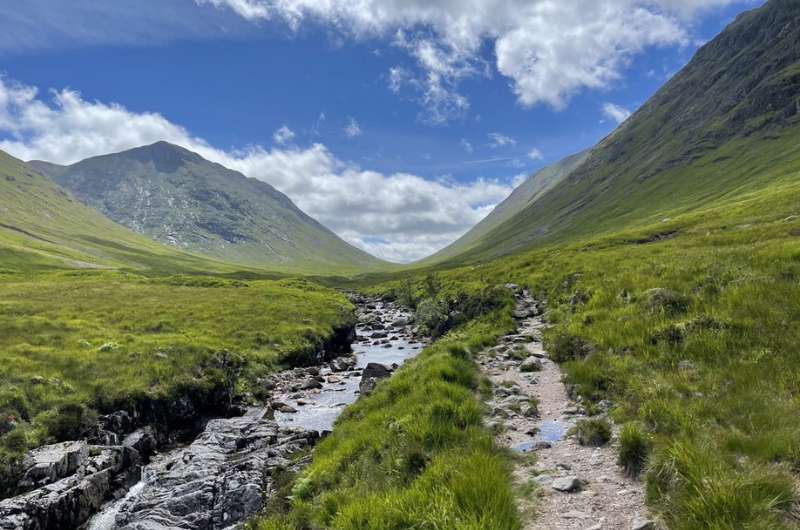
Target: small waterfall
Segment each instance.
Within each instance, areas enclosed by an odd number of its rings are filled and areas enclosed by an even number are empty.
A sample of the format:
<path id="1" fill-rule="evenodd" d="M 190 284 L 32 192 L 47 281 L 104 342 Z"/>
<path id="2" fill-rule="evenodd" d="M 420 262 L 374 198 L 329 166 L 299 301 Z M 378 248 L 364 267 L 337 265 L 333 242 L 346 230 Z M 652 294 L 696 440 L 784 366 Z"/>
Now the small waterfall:
<path id="1" fill-rule="evenodd" d="M 95 515 L 89 522 L 86 527 L 87 530 L 114 530 L 116 527 L 116 518 L 122 506 L 128 501 L 138 496 L 145 487 L 149 479 L 149 473 L 148 466 L 141 467 L 141 479 L 129 489 L 124 497 L 105 506 L 103 510 Z"/>

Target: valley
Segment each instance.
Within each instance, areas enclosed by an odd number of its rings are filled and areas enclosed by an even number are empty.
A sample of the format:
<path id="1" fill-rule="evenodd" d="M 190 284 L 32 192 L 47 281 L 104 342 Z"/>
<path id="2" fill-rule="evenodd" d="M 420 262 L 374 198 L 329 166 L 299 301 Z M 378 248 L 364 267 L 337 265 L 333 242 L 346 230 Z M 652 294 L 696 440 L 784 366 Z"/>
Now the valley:
<path id="1" fill-rule="evenodd" d="M 791 530 L 800 528 L 800 177 L 800 2 L 771 0 L 740 13 L 635 111 L 620 114 L 618 126 L 600 142 L 519 177 L 492 209 L 476 198 L 446 243 L 428 257 L 399 265 L 374 256 L 362 248 L 404 253 L 432 245 L 451 212 L 445 207 L 418 216 L 417 208 L 439 205 L 425 193 L 479 194 L 465 184 L 364 170 L 354 162 L 317 166 L 295 135 L 314 139 L 313 151 L 333 157 L 318 141 L 325 114 L 308 131 L 277 130 L 270 150 L 254 147 L 228 157 L 239 162 L 252 152 L 288 173 L 293 157 L 305 158 L 300 172 L 332 172 L 341 186 L 354 177 L 373 202 L 361 212 L 357 196 L 339 203 L 333 188 L 313 191 L 354 226 L 334 233 L 265 180 L 233 171 L 182 146 L 163 140 L 62 164 L 20 159 L 0 150 L 0 529 L 5 530 L 529 530 Z M 487 160 L 505 160 L 516 139 L 491 132 Z M 352 116 L 339 139 L 352 147 L 365 139 Z M 462 151 L 470 155 L 482 146 L 461 138 Z M 206 154 L 209 143 L 194 138 L 185 143 Z M 381 150 L 359 159 L 389 163 Z M 384 201 L 383 177 L 397 196 Z M 481 176 L 479 188 L 505 188 Z M 396 34 L 397 50 L 411 45 Z M 536 148 L 527 159 L 543 160 Z"/>

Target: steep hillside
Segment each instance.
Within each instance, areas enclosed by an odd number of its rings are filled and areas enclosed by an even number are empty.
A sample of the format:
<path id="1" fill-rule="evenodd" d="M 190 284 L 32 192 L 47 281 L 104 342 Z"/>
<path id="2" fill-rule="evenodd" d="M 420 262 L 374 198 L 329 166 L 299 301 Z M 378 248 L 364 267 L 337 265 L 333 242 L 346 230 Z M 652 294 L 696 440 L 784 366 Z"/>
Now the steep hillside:
<path id="1" fill-rule="evenodd" d="M 483 237 L 481 242 L 452 261 L 467 262 L 511 253 L 536 245 L 580 239 L 629 226 L 651 223 L 708 205 L 720 199 L 763 188 L 774 176 L 768 169 L 795 164 L 800 156 L 800 3 L 792 0 L 771 0 L 765 6 L 742 15 L 716 38 L 699 50 L 691 62 L 615 132 L 600 143 L 579 168 L 533 204 Z"/>
<path id="2" fill-rule="evenodd" d="M 519 186 L 485 218 L 463 236 L 447 247 L 422 261 L 421 264 L 431 264 L 449 259 L 467 251 L 482 242 L 483 238 L 493 230 L 531 205 L 560 182 L 575 171 L 589 156 L 589 149 L 566 158 L 533 174 Z"/>
<path id="3" fill-rule="evenodd" d="M 291 200 L 268 184 L 223 167 L 183 148 L 163 142 L 152 145 L 88 159 L 67 167 L 39 162 L 30 162 L 35 168 L 47 174 L 86 204 L 95 208 L 113 220 L 162 243 L 242 264 L 292 271 L 330 273 L 364 271 L 386 268 L 387 264 L 348 244 L 296 207 Z"/>
<path id="4" fill-rule="evenodd" d="M 218 271 L 231 270 L 229 266 L 160 245 L 110 221 L 93 209 L 86 206 L 48 179 L 21 161 L 0 150 L 0 270 L 25 270 L 56 267 L 81 268 L 123 267 L 127 268 Z"/>

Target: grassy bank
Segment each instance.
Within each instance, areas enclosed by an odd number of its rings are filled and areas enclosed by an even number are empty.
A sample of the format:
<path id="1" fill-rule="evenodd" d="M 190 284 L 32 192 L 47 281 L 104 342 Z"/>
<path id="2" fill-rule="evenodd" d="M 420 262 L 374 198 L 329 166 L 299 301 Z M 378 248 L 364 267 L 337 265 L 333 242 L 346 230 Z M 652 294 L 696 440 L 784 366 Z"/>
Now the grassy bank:
<path id="1" fill-rule="evenodd" d="M 471 355 L 512 329 L 508 297 L 498 301 L 499 308 L 461 325 L 409 362 L 390 379 L 381 383 L 373 394 L 358 401 L 339 418 L 332 434 L 316 447 L 312 463 L 292 484 L 290 505 L 252 524 L 252 528 L 260 530 L 321 529 L 397 530 L 410 528 L 480 530 L 506 530 L 519 528 L 505 456 L 494 447 L 490 433 L 482 425 L 482 406 L 478 395 L 482 382 Z M 419 287 L 419 297 L 424 295 L 424 281 Z"/>
<path id="2" fill-rule="evenodd" d="M 332 336 L 334 328 L 346 325 L 352 319 L 352 305 L 339 293 L 302 280 L 239 280 L 214 277 L 148 277 L 119 272 L 73 271 L 41 274 L 0 273 L 0 457 L 6 465 L 25 448 L 76 435 L 96 411 L 106 411 L 139 400 L 167 400 L 179 394 L 210 391 L 222 384 L 237 384 L 243 391 L 252 380 L 281 364 L 301 362 L 318 351 L 321 343 Z"/>
<path id="3" fill-rule="evenodd" d="M 716 203 L 688 214 L 677 212 L 664 221 L 570 245 L 553 246 L 476 266 L 437 272 L 441 284 L 511 281 L 525 285 L 549 303 L 547 348 L 561 363 L 574 389 L 592 402 L 610 398 L 615 404 L 611 415 L 626 426 L 621 460 L 632 473 L 643 467 L 650 505 L 674 529 L 796 528 L 793 510 L 798 501 L 797 470 L 800 465 L 800 359 L 798 355 L 800 310 L 800 222 L 796 201 L 800 188 L 795 175 L 759 191 Z"/>

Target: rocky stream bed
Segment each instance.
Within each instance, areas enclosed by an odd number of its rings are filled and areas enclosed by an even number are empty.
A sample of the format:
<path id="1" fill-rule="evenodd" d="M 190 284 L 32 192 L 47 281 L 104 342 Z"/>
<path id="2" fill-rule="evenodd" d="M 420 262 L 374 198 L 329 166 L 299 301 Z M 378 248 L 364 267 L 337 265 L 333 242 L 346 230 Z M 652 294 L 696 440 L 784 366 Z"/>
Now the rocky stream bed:
<path id="1" fill-rule="evenodd" d="M 186 529 L 209 530 L 232 528 L 258 512 L 275 489 L 273 477 L 279 471 L 300 469 L 307 460 L 294 457 L 330 431 L 337 416 L 362 393 L 369 393 L 380 379 L 390 376 L 395 369 L 422 348 L 409 314 L 394 304 L 378 300 L 358 299 L 358 321 L 352 352 L 315 366 L 284 371 L 262 381 L 271 398 L 253 406 L 238 408 L 240 414 L 229 417 L 192 418 L 185 423 L 200 425 L 191 441 L 176 445 L 177 437 L 165 432 L 165 425 L 146 425 L 138 427 L 125 410 L 101 418 L 94 432 L 83 439 L 34 449 L 26 459 L 26 470 L 18 488 L 23 494 L 0 501 L 0 530 L 106 530 L 113 529 L 138 530 Z"/>

